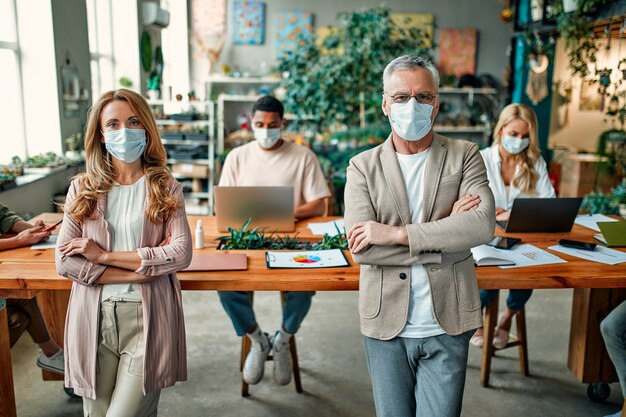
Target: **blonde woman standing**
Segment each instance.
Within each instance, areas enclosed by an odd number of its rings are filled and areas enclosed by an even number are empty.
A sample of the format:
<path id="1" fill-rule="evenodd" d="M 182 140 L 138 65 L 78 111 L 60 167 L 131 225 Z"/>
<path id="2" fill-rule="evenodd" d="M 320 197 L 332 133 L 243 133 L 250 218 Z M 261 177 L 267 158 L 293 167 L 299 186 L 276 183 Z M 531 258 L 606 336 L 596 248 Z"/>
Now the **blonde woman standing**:
<path id="1" fill-rule="evenodd" d="M 486 167 L 490 187 L 494 195 L 497 221 L 507 221 L 515 198 L 555 198 L 555 192 L 549 180 L 546 161 L 540 156 L 537 128 L 537 118 L 535 112 L 528 106 L 521 104 L 510 104 L 503 109 L 494 130 L 494 142 L 492 146 L 481 151 Z M 498 324 L 493 343 L 496 348 L 503 348 L 508 343 L 512 317 L 522 309 L 532 294 L 532 290 L 509 290 L 506 309 Z M 483 308 L 492 303 L 498 294 L 498 290 L 480 290 L 481 304 Z M 483 346 L 483 331 L 480 327 L 471 339 L 471 343 L 476 346 Z"/>
<path id="2" fill-rule="evenodd" d="M 59 234 L 56 260 L 57 272 L 73 281 L 65 328 L 65 384 L 83 398 L 84 416 L 156 416 L 160 390 L 186 378 L 186 346 L 180 285 L 174 272 L 186 267 L 191 259 L 190 235 L 181 187 L 166 169 L 166 155 L 150 108 L 141 96 L 129 90 L 121 89 L 105 93 L 90 109 L 85 137 L 86 173 L 78 176 L 72 182 L 66 199 L 64 222 Z"/>

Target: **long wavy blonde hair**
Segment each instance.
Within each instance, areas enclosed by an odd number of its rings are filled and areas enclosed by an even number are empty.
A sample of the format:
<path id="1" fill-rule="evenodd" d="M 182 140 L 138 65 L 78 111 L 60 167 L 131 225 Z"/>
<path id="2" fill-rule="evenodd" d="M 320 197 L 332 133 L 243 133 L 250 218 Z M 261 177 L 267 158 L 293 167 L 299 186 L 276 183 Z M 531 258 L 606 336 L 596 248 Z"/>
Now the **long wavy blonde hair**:
<path id="1" fill-rule="evenodd" d="M 516 155 L 516 158 L 519 169 L 511 181 L 512 185 L 524 192 L 530 194 L 535 194 L 535 185 L 539 174 L 535 171 L 534 167 L 540 156 L 537 128 L 538 124 L 535 112 L 528 105 L 512 103 L 506 106 L 501 112 L 494 130 L 494 144 L 500 145 L 502 140 L 502 131 L 504 127 L 516 119 L 520 119 L 528 124 L 529 132 L 529 146 L 523 151 Z"/>
<path id="2" fill-rule="evenodd" d="M 150 221 L 156 224 L 162 223 L 180 207 L 178 201 L 169 191 L 170 185 L 174 180 L 166 166 L 166 152 L 161 140 L 153 114 L 144 98 L 140 95 L 128 89 L 120 89 L 104 93 L 88 112 L 88 120 L 85 135 L 86 172 L 77 177 L 83 177 L 76 197 L 65 211 L 78 221 L 82 221 L 86 218 L 96 216 L 96 207 L 99 199 L 109 192 L 117 174 L 112 163 L 112 158 L 101 141 L 103 128 L 100 123 L 100 119 L 102 111 L 106 105 L 114 101 L 123 101 L 127 102 L 141 123 L 146 133 L 146 146 L 142 155 L 141 160 L 145 173 L 149 191 L 146 213 Z"/>

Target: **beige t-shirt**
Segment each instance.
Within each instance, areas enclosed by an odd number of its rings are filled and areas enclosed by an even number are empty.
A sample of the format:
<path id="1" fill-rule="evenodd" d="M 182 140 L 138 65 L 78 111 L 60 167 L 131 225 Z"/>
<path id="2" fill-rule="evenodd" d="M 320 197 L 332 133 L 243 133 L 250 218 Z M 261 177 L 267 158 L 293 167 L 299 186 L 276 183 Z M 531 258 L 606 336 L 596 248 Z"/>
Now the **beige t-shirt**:
<path id="1" fill-rule="evenodd" d="M 329 197 L 331 194 L 318 161 L 314 153 L 307 148 L 285 140 L 277 150 L 271 151 L 264 150 L 254 141 L 233 149 L 226 158 L 218 186 L 294 186 L 294 207 L 296 208 L 318 199 Z"/>

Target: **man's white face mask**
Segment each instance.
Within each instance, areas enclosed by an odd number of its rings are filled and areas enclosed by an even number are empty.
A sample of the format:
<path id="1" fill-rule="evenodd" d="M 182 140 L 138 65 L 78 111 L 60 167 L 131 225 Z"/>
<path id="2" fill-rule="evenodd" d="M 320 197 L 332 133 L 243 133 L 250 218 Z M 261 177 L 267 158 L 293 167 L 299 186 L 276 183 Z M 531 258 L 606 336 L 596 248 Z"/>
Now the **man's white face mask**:
<path id="1" fill-rule="evenodd" d="M 265 128 L 253 128 L 253 132 L 256 140 L 263 149 L 269 149 L 273 147 L 277 143 L 280 138 L 281 132 L 280 128 L 269 129 Z"/>
<path id="2" fill-rule="evenodd" d="M 403 139 L 407 141 L 418 141 L 428 134 L 432 126 L 432 120 L 431 118 L 434 107 L 430 105 L 418 102 L 415 98 L 411 98 L 405 103 L 391 103 L 390 110 L 391 108 L 389 119 L 391 124 L 396 133 Z"/>

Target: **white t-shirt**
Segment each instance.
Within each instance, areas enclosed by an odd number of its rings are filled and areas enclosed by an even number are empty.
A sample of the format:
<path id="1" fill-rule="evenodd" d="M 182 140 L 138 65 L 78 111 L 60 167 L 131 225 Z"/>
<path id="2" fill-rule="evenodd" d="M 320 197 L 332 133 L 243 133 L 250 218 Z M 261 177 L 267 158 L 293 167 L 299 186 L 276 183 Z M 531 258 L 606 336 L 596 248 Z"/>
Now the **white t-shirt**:
<path id="1" fill-rule="evenodd" d="M 399 337 L 418 338 L 430 337 L 445 333 L 435 320 L 433 313 L 430 285 L 426 269 L 423 264 L 411 265 L 411 272 L 410 277 L 411 281 L 409 309 L 406 324 Z M 403 176 L 407 192 L 411 214 L 411 223 L 415 224 L 422 222 L 424 173 L 429 149 L 412 155 L 396 154 Z"/>
<path id="2" fill-rule="evenodd" d="M 146 196 L 146 185 L 145 176 L 143 176 L 133 184 L 127 185 L 114 184 L 108 194 L 105 218 L 108 224 L 112 252 L 124 252 L 136 250 L 140 246 L 144 220 L 144 203 Z M 134 283 L 126 283 L 124 284 L 108 284 L 103 286 L 102 299 L 103 301 L 111 297 L 117 297 L 126 300 L 142 300 L 138 285 Z"/>
<path id="3" fill-rule="evenodd" d="M 233 149 L 226 158 L 219 181 L 219 186 L 294 186 L 294 205 L 296 209 L 302 205 L 331 195 L 319 163 L 314 153 L 307 148 L 285 140 L 277 150 L 268 151 L 261 148 L 256 141 L 249 143 Z"/>

